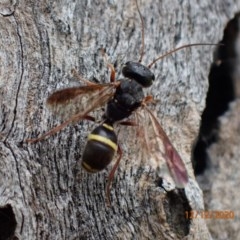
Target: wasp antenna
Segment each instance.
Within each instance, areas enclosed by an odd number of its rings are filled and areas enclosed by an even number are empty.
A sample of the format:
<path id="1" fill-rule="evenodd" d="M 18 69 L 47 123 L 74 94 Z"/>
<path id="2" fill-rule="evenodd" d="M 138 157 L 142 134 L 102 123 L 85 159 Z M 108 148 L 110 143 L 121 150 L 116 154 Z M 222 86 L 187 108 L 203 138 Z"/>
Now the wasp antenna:
<path id="1" fill-rule="evenodd" d="M 136 5 L 139 16 L 140 16 L 141 24 L 142 39 L 142 43 L 140 57 L 138 61 L 139 62 L 141 62 L 144 54 L 144 49 L 145 45 L 144 40 L 145 42 L 144 35 L 144 23 L 143 18 L 140 11 L 137 0 L 135 0 Z"/>
<path id="2" fill-rule="evenodd" d="M 179 47 L 168 52 L 163 55 L 158 57 L 154 60 L 148 65 L 148 68 L 151 68 L 158 60 L 162 59 L 167 56 L 172 54 L 173 53 L 178 51 L 184 48 L 186 48 L 196 46 L 217 46 L 222 45 L 224 44 L 220 44 L 204 43 L 195 43 L 191 44 L 187 44 Z"/>

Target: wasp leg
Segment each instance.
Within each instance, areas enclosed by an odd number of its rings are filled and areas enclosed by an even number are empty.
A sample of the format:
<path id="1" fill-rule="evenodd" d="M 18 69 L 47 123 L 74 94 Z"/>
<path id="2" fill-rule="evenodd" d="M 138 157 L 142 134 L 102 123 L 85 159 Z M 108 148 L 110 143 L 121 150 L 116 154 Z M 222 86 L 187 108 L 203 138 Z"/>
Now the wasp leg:
<path id="1" fill-rule="evenodd" d="M 96 84 L 84 78 L 80 75 L 77 73 L 76 69 L 72 69 L 71 72 L 75 78 L 76 78 L 80 81 L 85 83 L 87 86 L 91 86 L 96 85 Z"/>
<path id="2" fill-rule="evenodd" d="M 138 126 L 138 124 L 136 122 L 132 121 L 122 121 L 118 123 L 118 124 L 126 126 Z"/>
<path id="3" fill-rule="evenodd" d="M 115 68 L 114 68 L 113 64 L 110 63 L 107 58 L 107 53 L 106 55 L 105 49 L 102 48 L 101 50 L 104 60 L 107 65 L 107 66 L 110 70 L 110 82 L 115 82 L 116 80 L 115 76 L 116 74 Z"/>
<path id="4" fill-rule="evenodd" d="M 153 97 L 154 96 L 148 95 L 142 100 L 142 103 L 141 103 L 143 106 L 149 103 L 155 103 L 155 101 Z"/>
<path id="5" fill-rule="evenodd" d="M 68 125 L 69 124 L 75 120 L 75 121 L 78 119 L 74 119 L 77 117 L 75 116 L 73 117 L 59 125 L 53 128 L 44 134 L 37 138 L 27 139 L 26 138 L 25 142 L 30 143 L 35 143 L 40 141 L 46 138 L 47 137 L 52 135 L 58 132 Z M 85 119 L 91 121 L 95 121 L 95 118 L 91 116 L 87 115 L 83 117 L 78 117 L 81 119 Z"/>
<path id="6" fill-rule="evenodd" d="M 114 176 L 115 173 L 119 165 L 120 161 L 122 157 L 122 150 L 119 144 L 118 143 L 118 148 L 117 152 L 119 156 L 110 173 L 109 172 L 108 180 L 106 188 L 106 198 L 107 206 L 109 207 L 111 206 L 110 197 L 111 184 L 113 180 Z"/>
<path id="7" fill-rule="evenodd" d="M 110 82 L 115 82 L 116 81 L 115 76 L 116 74 L 114 66 L 112 64 L 108 63 L 107 65 L 110 69 L 111 72 L 110 77 Z"/>

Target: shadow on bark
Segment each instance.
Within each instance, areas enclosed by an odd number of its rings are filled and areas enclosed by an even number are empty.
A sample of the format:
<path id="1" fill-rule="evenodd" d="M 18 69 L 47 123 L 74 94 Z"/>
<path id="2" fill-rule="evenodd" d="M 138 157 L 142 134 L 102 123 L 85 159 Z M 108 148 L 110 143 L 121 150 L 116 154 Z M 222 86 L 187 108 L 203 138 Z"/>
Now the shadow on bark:
<path id="1" fill-rule="evenodd" d="M 206 100 L 206 107 L 202 115 L 202 119 L 198 139 L 193 150 L 193 163 L 195 174 L 198 175 L 202 174 L 210 164 L 210 160 L 207 151 L 210 145 L 218 140 L 219 124 L 218 120 L 228 109 L 230 102 L 237 98 L 235 89 L 237 78 L 236 72 L 240 65 L 239 56 L 237 49 L 237 43 L 239 40 L 239 36 L 240 24 L 239 26 L 240 13 L 237 13 L 233 19 L 229 21 L 225 29 L 223 39 L 219 42 L 225 45 L 218 47 L 214 55 L 214 61 L 212 64 L 209 75 L 209 87 Z"/>

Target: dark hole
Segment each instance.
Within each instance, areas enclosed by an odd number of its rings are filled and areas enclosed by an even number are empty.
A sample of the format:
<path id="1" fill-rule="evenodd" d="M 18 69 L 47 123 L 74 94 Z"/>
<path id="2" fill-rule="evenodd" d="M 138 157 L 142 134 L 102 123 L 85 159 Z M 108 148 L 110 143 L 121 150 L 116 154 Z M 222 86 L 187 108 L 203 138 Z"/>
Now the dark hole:
<path id="1" fill-rule="evenodd" d="M 193 164 L 194 170 L 196 175 L 202 174 L 206 168 L 210 165 L 209 159 L 207 151 L 210 145 L 218 140 L 219 125 L 218 121 L 219 117 L 225 113 L 228 109 L 229 103 L 236 98 L 234 90 L 234 84 L 236 80 L 236 75 L 233 75 L 235 71 L 240 65 L 237 53 L 235 50 L 236 42 L 240 40 L 237 39 L 239 32 L 239 27 L 240 13 L 237 13 L 233 19 L 229 21 L 224 31 L 224 35 L 222 40 L 220 43 L 224 44 L 224 46 L 219 46 L 216 51 L 214 58 L 214 62 L 211 67 L 209 77 L 209 87 L 206 100 L 206 107 L 204 111 L 203 111 L 201 124 L 198 139 L 195 146 L 193 150 Z"/>
<path id="2" fill-rule="evenodd" d="M 174 226 L 173 230 L 177 235 L 182 237 L 182 239 L 189 234 L 191 221 L 187 216 L 186 218 L 186 213 L 188 213 L 192 210 L 189 204 L 189 202 L 184 191 L 185 190 L 180 189 L 179 190 L 175 190 L 167 192 L 166 199 L 164 203 L 165 212 L 166 212 L 167 221 L 169 224 L 169 226 Z"/>
<path id="3" fill-rule="evenodd" d="M 11 205 L 7 204 L 6 206 L 2 207 L 0 207 L 0 240 L 9 240 L 14 238 L 14 235 L 17 223 L 15 217 L 14 213 L 12 209 Z"/>

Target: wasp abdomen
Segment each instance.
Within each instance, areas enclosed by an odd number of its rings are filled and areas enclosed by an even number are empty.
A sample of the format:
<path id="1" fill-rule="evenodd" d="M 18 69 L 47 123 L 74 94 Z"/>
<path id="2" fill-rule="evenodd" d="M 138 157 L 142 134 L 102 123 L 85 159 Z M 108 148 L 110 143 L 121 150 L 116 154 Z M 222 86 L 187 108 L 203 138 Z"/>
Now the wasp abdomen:
<path id="1" fill-rule="evenodd" d="M 103 170 L 112 160 L 114 155 L 117 150 L 118 146 L 117 145 L 117 137 L 114 131 L 112 126 L 106 123 L 104 123 L 104 124 L 97 127 L 89 134 L 87 143 L 84 150 L 82 160 L 82 166 L 86 171 L 94 173 Z"/>

